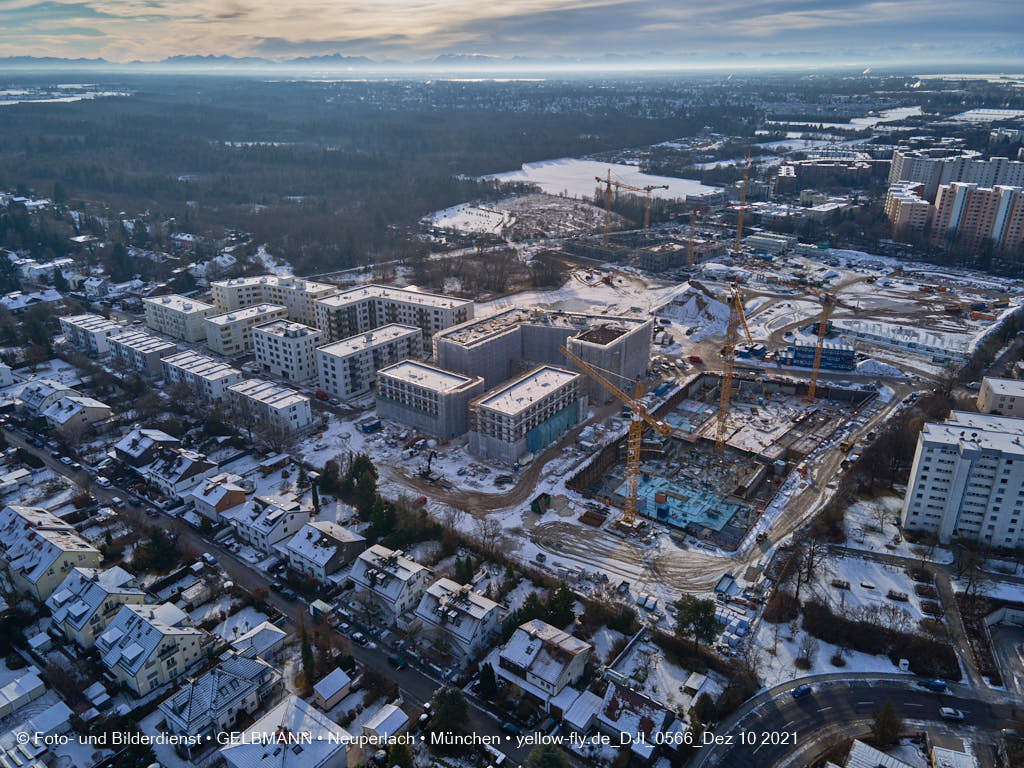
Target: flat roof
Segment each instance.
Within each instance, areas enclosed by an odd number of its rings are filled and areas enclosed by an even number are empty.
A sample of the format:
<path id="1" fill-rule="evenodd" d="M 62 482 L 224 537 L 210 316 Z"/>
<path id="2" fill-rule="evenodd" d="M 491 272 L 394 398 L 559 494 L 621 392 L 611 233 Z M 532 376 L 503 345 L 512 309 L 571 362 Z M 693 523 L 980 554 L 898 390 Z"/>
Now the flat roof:
<path id="1" fill-rule="evenodd" d="M 206 318 L 206 322 L 216 325 L 226 325 L 231 323 L 245 321 L 265 315 L 275 313 L 287 312 L 286 308 L 282 306 L 273 304 L 261 303 Z"/>
<path id="2" fill-rule="evenodd" d="M 178 347 L 175 343 L 171 342 L 159 337 L 141 331 L 131 330 L 109 338 L 109 342 L 120 344 L 137 351 L 144 352 L 160 351 Z"/>
<path id="3" fill-rule="evenodd" d="M 405 337 L 411 334 L 421 334 L 419 327 L 397 324 L 389 324 L 372 330 L 368 332 L 355 335 L 317 348 L 317 351 L 331 356 L 342 357 Z"/>
<path id="4" fill-rule="evenodd" d="M 91 313 L 85 313 L 83 314 L 60 317 L 60 321 L 64 322 L 86 331 L 98 331 L 121 328 L 122 326 L 116 322 L 97 314 Z"/>
<path id="5" fill-rule="evenodd" d="M 537 309 L 523 309 L 513 307 L 488 317 L 473 319 L 447 329 L 435 333 L 434 338 L 467 347 L 477 344 L 513 330 L 518 326 L 529 325 L 569 328 L 582 332 L 601 327 L 627 326 L 622 333 L 626 333 L 653 320 L 649 317 L 641 318 L 616 315 L 595 315 L 562 311 L 549 311 Z"/>
<path id="6" fill-rule="evenodd" d="M 175 294 L 169 294 L 167 295 L 148 297 L 143 300 L 145 303 L 157 306 L 163 306 L 175 311 L 188 313 L 201 312 L 214 309 L 212 305 L 190 298 Z"/>
<path id="7" fill-rule="evenodd" d="M 524 410 L 537 401 L 578 378 L 582 378 L 581 374 L 548 365 L 539 367 L 516 379 L 493 390 L 478 402 L 478 406 L 483 407 L 509 415 L 514 415 Z"/>
<path id="8" fill-rule="evenodd" d="M 189 350 L 185 351 L 163 358 L 163 362 L 202 378 L 212 380 L 234 375 L 241 375 L 240 371 L 224 363 Z"/>
<path id="9" fill-rule="evenodd" d="M 285 319 L 279 319 L 257 326 L 253 331 L 281 337 L 303 337 L 323 334 L 320 330 L 303 324 Z"/>
<path id="10" fill-rule="evenodd" d="M 445 295 L 424 292 L 407 288 L 402 289 L 372 284 L 365 286 L 351 289 L 319 300 L 323 304 L 333 307 L 338 307 L 368 299 L 377 298 L 394 301 L 425 305 L 440 308 L 452 308 L 474 303 L 470 300 Z"/>
<path id="11" fill-rule="evenodd" d="M 987 383 L 991 391 L 996 395 L 1019 396 L 1024 396 L 1024 381 L 1015 379 L 984 377 L 983 383 Z"/>
<path id="12" fill-rule="evenodd" d="M 263 275 L 235 278 L 213 282 L 210 286 L 227 287 L 240 287 L 256 285 L 274 285 L 310 293 L 320 292 L 324 290 L 337 290 L 337 286 L 332 284 L 313 281 L 286 275 L 275 275 L 267 274 Z"/>
<path id="13" fill-rule="evenodd" d="M 441 368 L 414 360 L 405 360 L 378 370 L 378 375 L 420 386 L 433 391 L 442 392 L 448 392 L 459 388 L 473 381 L 472 377 L 448 371 Z"/>
<path id="14" fill-rule="evenodd" d="M 248 379 L 228 387 L 229 391 L 242 395 L 276 409 L 286 408 L 304 401 L 308 401 L 308 398 L 297 391 L 288 387 L 268 381 L 259 379 Z"/>

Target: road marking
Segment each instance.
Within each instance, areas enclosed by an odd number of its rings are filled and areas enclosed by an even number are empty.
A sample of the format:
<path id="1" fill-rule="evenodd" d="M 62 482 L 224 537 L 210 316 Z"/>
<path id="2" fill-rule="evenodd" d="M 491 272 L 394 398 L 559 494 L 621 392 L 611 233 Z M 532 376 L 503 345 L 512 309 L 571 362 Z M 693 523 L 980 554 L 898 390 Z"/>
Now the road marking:
<path id="1" fill-rule="evenodd" d="M 830 706 L 827 707 L 820 707 L 819 710 L 821 712 L 827 711 L 833 708 Z"/>
<path id="2" fill-rule="evenodd" d="M 902 706 L 909 707 L 924 707 L 924 705 L 919 703 L 911 703 L 907 702 Z"/>
<path id="3" fill-rule="evenodd" d="M 858 705 L 869 705 L 873 703 L 872 701 L 868 700 L 866 701 L 859 701 L 855 703 Z"/>

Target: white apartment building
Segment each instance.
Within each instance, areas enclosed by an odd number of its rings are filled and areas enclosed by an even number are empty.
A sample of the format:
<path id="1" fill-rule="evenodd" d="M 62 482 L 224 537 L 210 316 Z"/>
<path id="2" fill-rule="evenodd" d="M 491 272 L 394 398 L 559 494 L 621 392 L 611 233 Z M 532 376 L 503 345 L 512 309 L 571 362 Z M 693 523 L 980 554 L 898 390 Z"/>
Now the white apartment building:
<path id="1" fill-rule="evenodd" d="M 281 276 L 268 274 L 213 282 L 211 286 L 211 297 L 218 312 L 227 312 L 262 303 L 276 304 L 286 307 L 289 319 L 307 325 L 315 325 L 315 302 L 338 292 L 338 288 L 331 284 L 311 281 L 289 276 Z"/>
<path id="2" fill-rule="evenodd" d="M 430 570 L 406 556 L 401 550 L 392 550 L 380 545 L 373 545 L 359 555 L 353 564 L 349 576 L 355 585 L 355 592 L 363 597 L 369 608 L 379 610 L 378 618 L 385 626 L 393 623 L 398 617 L 416 608 L 426 588 Z"/>
<path id="3" fill-rule="evenodd" d="M 422 356 L 422 333 L 418 327 L 408 325 L 390 324 L 319 347 L 316 352 L 319 388 L 331 395 L 341 398 L 355 397 L 369 391 L 374 383 L 377 370 L 406 358 Z"/>
<path id="4" fill-rule="evenodd" d="M 923 199 L 924 185 L 918 182 L 905 181 L 896 183 L 889 188 L 885 200 L 884 209 L 895 233 L 899 236 L 905 235 L 912 232 L 923 233 L 927 230 L 931 218 L 933 207 L 927 200 Z"/>
<path id="5" fill-rule="evenodd" d="M 121 606 L 127 604 L 141 604 L 145 602 L 145 592 L 137 586 L 134 576 L 118 566 L 105 569 L 75 567 L 46 601 L 54 626 L 60 630 L 66 639 L 85 649 L 94 646 L 96 636 L 105 629 Z"/>
<path id="6" fill-rule="evenodd" d="M 257 326 L 277 320 L 286 319 L 287 315 L 285 307 L 271 304 L 257 304 L 242 309 L 208 317 L 206 321 L 206 342 L 211 350 L 223 356 L 233 356 L 243 354 L 253 348 L 253 329 Z"/>
<path id="7" fill-rule="evenodd" d="M 484 379 L 451 372 L 416 360 L 405 360 L 377 371 L 376 408 L 379 417 L 396 421 L 425 433 L 447 439 L 464 434 L 468 428 L 468 402 L 484 393 Z"/>
<path id="8" fill-rule="evenodd" d="M 315 305 L 315 325 L 326 333 L 328 340 L 342 339 L 386 325 L 397 323 L 419 327 L 427 340 L 433 333 L 474 318 L 474 303 L 470 300 L 412 290 L 376 285 L 368 285 L 342 292 L 317 301 Z"/>
<path id="9" fill-rule="evenodd" d="M 888 182 L 890 186 L 901 181 L 917 182 L 924 185 L 923 197 L 929 201 L 934 201 L 939 187 L 953 182 L 974 183 L 983 187 L 993 187 L 999 185 L 1024 186 L 1024 162 L 995 157 L 989 159 L 983 158 L 974 153 L 943 150 L 896 150 L 893 154 Z"/>
<path id="10" fill-rule="evenodd" d="M 538 699 L 547 707 L 549 701 L 582 676 L 586 665 L 591 656 L 592 645 L 539 619 L 522 623 L 498 652 L 498 663 L 494 668 L 498 676 L 507 680 Z"/>
<path id="11" fill-rule="evenodd" d="M 304 507 L 296 501 L 289 502 L 279 498 L 257 496 L 227 511 L 221 517 L 234 529 L 237 536 L 263 553 L 272 554 L 279 543 L 292 536 L 310 520 L 310 509 Z"/>
<path id="12" fill-rule="evenodd" d="M 278 544 L 276 548 L 287 560 L 290 568 L 317 581 L 321 584 L 326 584 L 345 565 L 352 561 L 365 547 L 366 539 L 361 534 L 328 520 L 319 520 L 305 523 L 294 536 Z"/>
<path id="13" fill-rule="evenodd" d="M 1014 548 L 1024 545 L 1024 420 L 1000 416 L 954 411 L 944 423 L 926 424 L 920 434 L 902 512 L 904 529 L 934 533 L 942 544 L 957 538 L 971 540 L 993 547 Z"/>
<path id="14" fill-rule="evenodd" d="M 447 647 L 455 658 L 471 656 L 486 645 L 499 628 L 504 612 L 501 605 L 473 590 L 470 585 L 461 585 L 451 579 L 441 578 L 429 586 L 416 609 L 416 615 L 427 635 L 426 640 L 436 649 Z"/>
<path id="15" fill-rule="evenodd" d="M 548 365 L 538 367 L 474 400 L 469 407 L 469 451 L 482 458 L 512 464 L 525 454 L 541 450 L 582 420 L 586 413 L 587 398 L 582 374 Z"/>
<path id="16" fill-rule="evenodd" d="M 134 370 L 151 377 L 159 377 L 162 373 L 161 358 L 174 354 L 177 350 L 177 344 L 144 332 L 132 330 L 109 337 L 108 344 L 114 359 L 127 369 Z"/>
<path id="17" fill-rule="evenodd" d="M 199 395 L 209 400 L 220 400 L 228 387 L 242 380 L 241 371 L 209 357 L 190 351 L 184 351 L 162 359 L 163 377 L 168 384 L 181 383 L 186 385 Z"/>
<path id="18" fill-rule="evenodd" d="M 262 372 L 287 381 L 299 383 L 308 381 L 317 377 L 316 356 L 316 348 L 322 343 L 323 333 L 318 329 L 299 323 L 286 320 L 277 320 L 254 328 L 252 337 L 254 353 L 256 362 Z"/>
<path id="19" fill-rule="evenodd" d="M 294 390 L 276 383 L 258 379 L 247 379 L 227 388 L 228 399 L 233 406 L 244 409 L 254 414 L 258 422 L 274 424 L 288 434 L 294 434 L 306 430 L 313 422 L 313 418 L 309 398 Z"/>
<path id="20" fill-rule="evenodd" d="M 206 318 L 216 313 L 214 307 L 206 303 L 174 294 L 145 298 L 143 302 L 145 309 L 146 323 L 149 328 L 170 337 L 190 342 L 203 342 L 206 338 Z"/>
<path id="21" fill-rule="evenodd" d="M 87 313 L 71 316 L 63 316 L 59 318 L 61 330 L 65 338 L 70 345 L 88 354 L 99 355 L 105 355 L 110 351 L 108 340 L 111 336 L 115 336 L 125 331 L 123 326 L 98 314 Z"/>
<path id="22" fill-rule="evenodd" d="M 1017 418 L 1024 418 L 1024 380 L 984 377 L 977 398 L 977 405 L 980 412 Z"/>

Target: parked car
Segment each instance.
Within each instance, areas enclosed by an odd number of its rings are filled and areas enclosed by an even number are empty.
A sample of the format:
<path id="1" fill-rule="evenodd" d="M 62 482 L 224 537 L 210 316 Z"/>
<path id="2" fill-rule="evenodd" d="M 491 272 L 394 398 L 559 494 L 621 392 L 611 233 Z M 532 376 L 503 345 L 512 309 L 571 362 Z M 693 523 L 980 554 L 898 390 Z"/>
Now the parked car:
<path id="1" fill-rule="evenodd" d="M 505 733 L 514 736 L 518 736 L 521 732 L 518 726 L 513 723 L 509 721 L 505 721 L 500 724 L 500 729 Z"/>
<path id="2" fill-rule="evenodd" d="M 922 681 L 918 681 L 918 685 L 930 691 L 938 693 L 942 693 L 946 691 L 947 685 L 944 680 L 937 678 L 933 678 Z"/>
<path id="3" fill-rule="evenodd" d="M 122 508 L 124 505 L 124 501 L 119 497 L 116 496 L 111 499 L 110 504 L 112 506 L 115 508 Z"/>
<path id="4" fill-rule="evenodd" d="M 798 700 L 810 695 L 813 690 L 811 686 L 806 684 L 802 684 L 792 689 L 791 694 L 793 698 Z"/>
<path id="5" fill-rule="evenodd" d="M 107 478 L 101 476 L 96 479 L 96 484 L 103 488 L 108 488 L 112 485 L 111 481 Z"/>
<path id="6" fill-rule="evenodd" d="M 361 632 L 357 631 L 351 635 L 352 640 L 361 646 L 367 646 L 369 642 L 368 638 Z"/>
<path id="7" fill-rule="evenodd" d="M 965 717 L 963 712 L 957 709 L 950 707 L 941 707 L 938 712 L 942 718 L 948 720 L 963 721 Z"/>
<path id="8" fill-rule="evenodd" d="M 408 662 L 400 654 L 392 654 L 388 656 L 388 663 L 393 667 L 400 670 L 405 668 L 408 666 Z"/>
<path id="9" fill-rule="evenodd" d="M 53 459 L 59 459 L 61 458 L 61 454 L 59 450 L 52 450 L 51 449 L 50 454 Z"/>

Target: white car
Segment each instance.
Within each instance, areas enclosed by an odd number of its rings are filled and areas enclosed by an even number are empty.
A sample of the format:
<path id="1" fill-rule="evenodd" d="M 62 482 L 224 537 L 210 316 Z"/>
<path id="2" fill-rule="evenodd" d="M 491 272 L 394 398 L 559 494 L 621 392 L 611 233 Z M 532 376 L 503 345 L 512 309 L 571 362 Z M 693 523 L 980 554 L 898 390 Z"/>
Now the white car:
<path id="1" fill-rule="evenodd" d="M 948 720 L 960 721 L 964 720 L 964 713 L 957 709 L 950 707 L 941 707 L 938 712 L 942 718 Z"/>
<path id="2" fill-rule="evenodd" d="M 104 477 L 100 477 L 95 480 L 97 485 L 103 488 L 107 488 L 111 487 L 112 483 L 108 478 Z"/>

